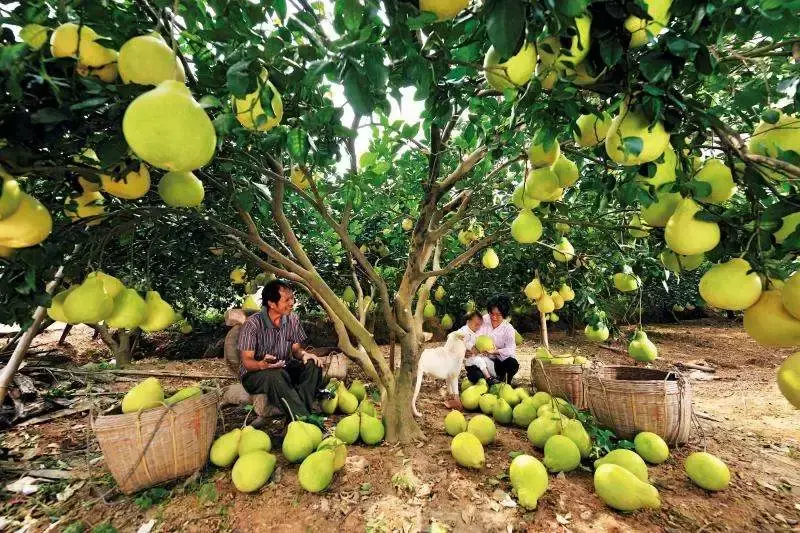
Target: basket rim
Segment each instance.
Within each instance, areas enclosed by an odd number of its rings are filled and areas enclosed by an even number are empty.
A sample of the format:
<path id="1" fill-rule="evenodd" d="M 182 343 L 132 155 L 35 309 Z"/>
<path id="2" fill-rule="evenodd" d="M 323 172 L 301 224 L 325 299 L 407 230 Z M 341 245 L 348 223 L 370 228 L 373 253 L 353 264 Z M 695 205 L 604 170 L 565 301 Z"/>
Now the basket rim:
<path id="1" fill-rule="evenodd" d="M 573 372 L 579 369 L 581 374 L 585 368 L 583 365 L 575 364 L 563 365 L 565 364 L 558 364 L 554 365 L 551 363 L 546 363 L 536 364 L 533 360 L 530 365 L 534 370 L 545 371 L 545 369 L 550 370 L 568 370 Z"/>
<path id="2" fill-rule="evenodd" d="M 219 402 L 220 394 L 217 390 L 211 390 L 196 397 L 186 399 L 168 407 L 164 406 L 156 407 L 139 412 L 120 414 L 98 415 L 92 419 L 92 425 L 93 429 L 100 429 L 104 430 L 115 429 L 119 426 L 124 426 L 128 427 L 132 422 L 138 418 L 142 424 L 146 424 L 157 421 L 162 418 L 163 411 L 171 409 L 178 417 L 182 414 L 202 408 Z"/>
<path id="3" fill-rule="evenodd" d="M 666 382 L 677 383 L 683 379 L 683 374 L 677 370 L 664 370 L 656 368 L 650 368 L 628 365 L 605 365 L 589 369 L 585 374 L 587 379 L 592 379 L 612 381 L 644 383 L 651 382 Z M 620 369 L 631 370 L 644 373 L 659 373 L 665 376 L 661 379 L 619 379 L 607 375 L 603 375 L 619 370 Z"/>

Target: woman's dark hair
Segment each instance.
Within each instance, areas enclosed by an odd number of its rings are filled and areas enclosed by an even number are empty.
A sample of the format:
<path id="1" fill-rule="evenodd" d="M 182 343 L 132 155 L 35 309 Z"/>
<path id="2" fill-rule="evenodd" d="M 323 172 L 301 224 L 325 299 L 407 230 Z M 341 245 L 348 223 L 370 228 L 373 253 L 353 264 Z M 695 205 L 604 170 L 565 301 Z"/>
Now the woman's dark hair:
<path id="1" fill-rule="evenodd" d="M 477 317 L 478 319 L 482 320 L 482 316 L 480 312 L 476 311 L 472 311 L 465 316 L 465 323 L 466 323 L 473 319 Z"/>
<path id="2" fill-rule="evenodd" d="M 504 318 L 508 318 L 511 306 L 510 298 L 504 294 L 498 294 L 491 297 L 487 302 L 487 310 L 490 314 L 495 307 L 501 314 Z"/>
<path id="3" fill-rule="evenodd" d="M 280 299 L 280 289 L 282 288 L 290 291 L 294 290 L 291 284 L 285 281 L 275 279 L 270 281 L 263 287 L 262 294 L 262 304 L 264 307 L 268 307 L 268 302 L 277 303 Z"/>

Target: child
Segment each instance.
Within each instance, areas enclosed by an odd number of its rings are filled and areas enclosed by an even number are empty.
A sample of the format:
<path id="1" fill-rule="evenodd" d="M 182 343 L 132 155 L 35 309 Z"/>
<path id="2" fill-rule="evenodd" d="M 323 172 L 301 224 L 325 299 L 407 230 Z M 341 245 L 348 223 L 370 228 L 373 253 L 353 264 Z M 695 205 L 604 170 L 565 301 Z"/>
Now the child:
<path id="1" fill-rule="evenodd" d="M 457 331 L 463 333 L 468 356 L 464 361 L 467 377 L 472 383 L 476 383 L 483 376 L 490 386 L 497 382 L 494 366 L 492 359 L 478 354 L 474 347 L 478 330 L 483 326 L 483 319 L 480 313 L 476 312 L 472 312 L 467 317 L 466 324 Z"/>

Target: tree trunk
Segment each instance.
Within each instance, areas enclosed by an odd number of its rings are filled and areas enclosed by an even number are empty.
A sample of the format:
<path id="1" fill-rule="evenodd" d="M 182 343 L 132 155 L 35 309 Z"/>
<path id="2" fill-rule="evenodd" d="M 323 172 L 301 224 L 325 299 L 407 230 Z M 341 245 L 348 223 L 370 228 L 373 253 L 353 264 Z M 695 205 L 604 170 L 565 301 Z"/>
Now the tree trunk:
<path id="1" fill-rule="evenodd" d="M 118 368 L 126 368 L 131 366 L 132 362 L 132 354 L 131 337 L 129 332 L 122 329 L 118 331 L 119 340 L 113 350 L 113 354 Z"/>
<path id="2" fill-rule="evenodd" d="M 386 430 L 386 440 L 390 442 L 409 443 L 415 440 L 424 439 L 425 436 L 414 417 L 411 408 L 411 400 L 413 395 L 415 370 L 419 355 L 418 343 L 412 339 L 413 335 L 408 334 L 401 342 L 401 361 L 393 391 L 387 390 L 386 396 L 383 400 L 382 408 Z"/>

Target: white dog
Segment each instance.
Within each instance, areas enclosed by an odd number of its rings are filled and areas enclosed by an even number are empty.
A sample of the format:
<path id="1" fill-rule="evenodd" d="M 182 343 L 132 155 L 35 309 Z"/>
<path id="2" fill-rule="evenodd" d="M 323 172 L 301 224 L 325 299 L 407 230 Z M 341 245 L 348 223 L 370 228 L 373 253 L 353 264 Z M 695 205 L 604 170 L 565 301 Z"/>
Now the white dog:
<path id="1" fill-rule="evenodd" d="M 446 345 L 435 348 L 424 349 L 419 359 L 415 390 L 412 399 L 412 411 L 416 417 L 422 416 L 415 406 L 420 390 L 424 374 L 431 374 L 434 378 L 446 380 L 451 398 L 448 402 L 453 402 L 456 406 L 460 406 L 458 399 L 458 381 L 466 351 L 466 346 L 463 333 L 455 331 L 448 334 Z"/>

